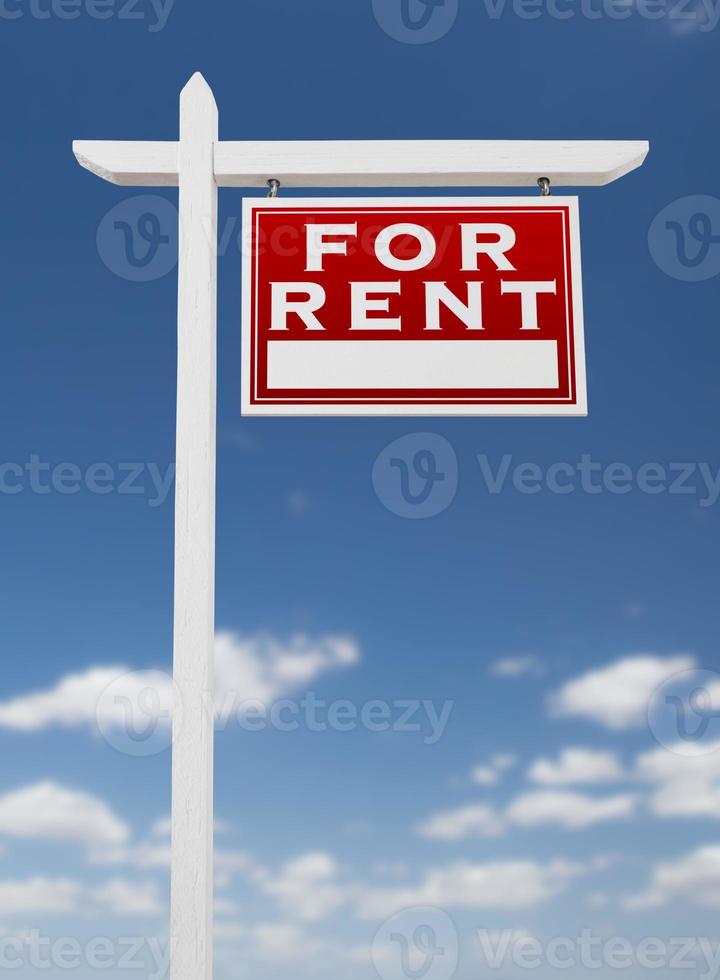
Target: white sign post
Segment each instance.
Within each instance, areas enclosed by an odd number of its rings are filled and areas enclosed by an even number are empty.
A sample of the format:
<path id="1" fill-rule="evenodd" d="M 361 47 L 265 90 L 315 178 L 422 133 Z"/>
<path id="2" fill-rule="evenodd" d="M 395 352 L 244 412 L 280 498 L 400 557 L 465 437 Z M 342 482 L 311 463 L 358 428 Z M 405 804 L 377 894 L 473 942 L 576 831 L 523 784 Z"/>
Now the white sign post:
<path id="1" fill-rule="evenodd" d="M 172 797 L 171 980 L 212 980 L 213 863 L 213 669 L 215 510 L 217 187 L 265 187 L 271 178 L 285 187 L 366 187 L 535 186 L 540 177 L 555 185 L 599 186 L 611 182 L 641 165 L 649 149 L 646 141 L 362 141 L 230 142 L 218 140 L 218 113 L 212 93 L 202 76 L 196 72 L 180 94 L 180 141 L 159 142 L 75 141 L 73 148 L 80 165 L 116 185 L 179 186 L 177 457 L 175 508 L 174 676 L 177 703 L 182 706 L 182 722 L 173 732 Z"/>
<path id="2" fill-rule="evenodd" d="M 175 980 L 210 980 L 212 973 L 213 863 L 213 759 L 214 715 L 213 711 L 216 429 L 216 380 L 217 190 L 213 169 L 213 148 L 218 136 L 218 111 L 211 91 L 201 77 L 196 75 L 181 93 L 178 156 L 179 207 L 178 342 L 175 529 L 174 632 L 174 691 L 182 710 L 182 724 L 173 727 L 172 792 L 171 947 Z"/>

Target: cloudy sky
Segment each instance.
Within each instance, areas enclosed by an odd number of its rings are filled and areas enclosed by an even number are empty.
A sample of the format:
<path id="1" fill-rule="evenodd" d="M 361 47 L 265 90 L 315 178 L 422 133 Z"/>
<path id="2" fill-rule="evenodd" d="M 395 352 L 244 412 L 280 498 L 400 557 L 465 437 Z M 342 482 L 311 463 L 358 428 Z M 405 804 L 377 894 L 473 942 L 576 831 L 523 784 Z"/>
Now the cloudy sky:
<path id="1" fill-rule="evenodd" d="M 534 938 L 543 954 L 534 975 L 550 976 L 548 941 L 582 934 L 632 943 L 627 976 L 670 976 L 682 967 L 667 948 L 653 968 L 640 962 L 639 944 L 687 937 L 684 976 L 716 980 L 720 893 L 720 679 L 717 547 L 720 483 L 717 445 L 719 224 L 713 224 L 720 138 L 712 107 L 717 81 L 717 37 L 710 5 L 650 19 L 633 5 L 627 18 L 581 13 L 559 20 L 543 2 L 535 19 L 473 0 L 460 0 L 455 20 L 435 21 L 435 40 L 402 28 L 397 4 L 350 0 L 140 3 L 72 8 L 9 0 L 0 7 L 0 76 L 3 82 L 2 303 L 0 525 L 2 534 L 0 744 L 0 954 L 20 978 L 41 970 L 38 937 L 57 944 L 45 975 L 90 975 L 164 977 L 168 908 L 170 764 L 167 709 L 170 699 L 175 332 L 174 192 L 113 188 L 78 168 L 69 149 L 72 138 L 175 139 L 178 90 L 200 68 L 216 91 L 223 138 L 599 138 L 651 140 L 647 165 L 613 185 L 580 193 L 589 388 L 588 419 L 243 420 L 240 416 L 240 191 L 223 191 L 220 208 L 216 770 L 217 860 L 216 955 L 218 978 L 444 980 L 484 976 L 515 980 L 526 971 L 508 958 L 515 944 Z M 381 467 L 394 442 L 403 459 L 429 446 L 450 478 L 435 516 L 422 520 Z M 697 209 L 712 222 L 704 259 L 684 262 L 667 250 L 668 221 L 686 229 L 690 251 L 704 249 Z M 536 465 L 533 492 L 518 467 Z M 548 477 L 563 462 L 564 491 Z"/>

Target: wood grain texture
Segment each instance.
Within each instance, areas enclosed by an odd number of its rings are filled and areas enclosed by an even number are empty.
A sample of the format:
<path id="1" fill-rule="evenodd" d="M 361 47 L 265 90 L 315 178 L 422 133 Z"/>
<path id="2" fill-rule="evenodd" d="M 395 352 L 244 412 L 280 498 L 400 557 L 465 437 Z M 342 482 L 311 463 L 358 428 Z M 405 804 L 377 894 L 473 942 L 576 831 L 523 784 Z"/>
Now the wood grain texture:
<path id="1" fill-rule="evenodd" d="M 181 93 L 180 104 L 179 178 L 178 357 L 175 536 L 174 659 L 175 698 L 172 773 L 171 980 L 212 980 L 213 858 L 213 686 L 215 525 L 217 194 L 213 173 L 213 148 L 218 134 L 218 112 L 211 92 L 201 75 L 195 74 Z"/>
<path id="2" fill-rule="evenodd" d="M 412 187 L 535 186 L 538 176 L 548 176 L 553 186 L 597 186 L 606 184 L 641 166 L 650 148 L 646 141 L 431 141 L 221 141 L 216 144 L 214 170 L 217 185 L 228 187 L 265 187 L 268 178 L 279 178 L 283 187 Z M 113 183 L 125 185 L 176 186 L 178 181 L 177 144 L 165 142 L 132 142 L 76 141 L 73 146 L 78 161 L 93 173 Z"/>

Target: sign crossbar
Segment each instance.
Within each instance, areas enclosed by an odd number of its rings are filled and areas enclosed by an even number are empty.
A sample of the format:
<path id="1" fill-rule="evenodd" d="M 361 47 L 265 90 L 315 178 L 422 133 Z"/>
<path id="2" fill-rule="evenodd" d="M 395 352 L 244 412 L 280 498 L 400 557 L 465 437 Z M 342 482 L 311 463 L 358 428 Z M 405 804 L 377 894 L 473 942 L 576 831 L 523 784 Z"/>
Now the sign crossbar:
<path id="1" fill-rule="evenodd" d="M 214 147 L 214 174 L 218 187 L 265 187 L 269 178 L 279 179 L 283 187 L 416 187 L 535 186 L 539 177 L 548 177 L 553 186 L 598 186 L 608 184 L 642 165 L 649 148 L 647 141 L 507 141 L 459 140 L 441 141 L 410 140 L 404 141 L 217 141 Z M 73 143 L 74 154 L 82 166 L 111 183 L 129 186 L 178 186 L 178 142 L 89 141 L 79 140 Z"/>

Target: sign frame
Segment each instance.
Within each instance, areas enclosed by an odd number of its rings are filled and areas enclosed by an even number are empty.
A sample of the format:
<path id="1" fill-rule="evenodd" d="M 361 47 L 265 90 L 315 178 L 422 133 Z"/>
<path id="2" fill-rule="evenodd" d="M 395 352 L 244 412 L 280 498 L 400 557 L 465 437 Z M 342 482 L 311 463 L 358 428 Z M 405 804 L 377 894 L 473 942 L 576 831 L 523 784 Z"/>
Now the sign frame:
<path id="1" fill-rule="evenodd" d="M 585 359 L 581 253 L 579 223 L 579 202 L 577 196 L 407 197 L 367 197 L 328 197 L 244 198 L 242 216 L 242 299 L 241 412 L 244 417 L 279 417 L 302 416 L 334 417 L 417 416 L 474 417 L 488 416 L 530 417 L 587 416 L 587 391 Z M 309 404 L 287 398 L 279 405 L 276 399 L 265 402 L 251 399 L 251 391 L 255 390 L 255 360 L 252 332 L 257 330 L 254 314 L 253 266 L 257 266 L 257 255 L 253 248 L 258 214 L 275 210 L 298 209 L 350 212 L 357 209 L 367 210 L 376 207 L 397 213 L 405 209 L 415 216 L 424 208 L 446 208 L 453 212 L 461 212 L 463 207 L 521 211 L 562 210 L 568 219 L 563 245 L 566 268 L 569 272 L 569 293 L 566 297 L 566 315 L 568 319 L 567 369 L 572 391 L 571 400 L 515 399 L 511 396 L 478 402 L 466 400 L 449 404 L 447 398 L 433 402 L 404 396 L 392 401 L 336 400 Z M 536 343 L 532 338 L 519 339 L 511 343 Z M 488 343 L 486 339 L 477 339 L 477 344 Z M 402 274 L 389 272 L 389 276 Z"/>

